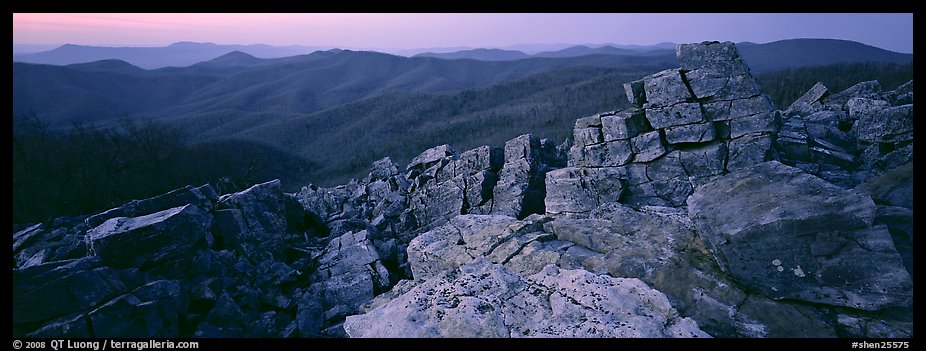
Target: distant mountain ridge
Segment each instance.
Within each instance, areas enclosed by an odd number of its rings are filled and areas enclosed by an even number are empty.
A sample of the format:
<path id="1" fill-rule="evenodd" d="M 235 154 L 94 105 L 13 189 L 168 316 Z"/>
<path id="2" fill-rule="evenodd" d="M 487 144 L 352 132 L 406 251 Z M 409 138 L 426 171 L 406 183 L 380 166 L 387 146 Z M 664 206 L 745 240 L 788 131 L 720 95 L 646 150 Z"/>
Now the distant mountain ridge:
<path id="1" fill-rule="evenodd" d="M 790 68 L 820 66 L 841 63 L 857 63 L 868 62 L 891 63 L 911 63 L 914 55 L 895 52 L 852 41 L 832 39 L 789 39 L 764 44 L 746 43 L 738 43 L 737 47 L 741 55 L 748 63 L 752 72 L 757 73 L 772 72 Z"/>
<path id="2" fill-rule="evenodd" d="M 144 69 L 157 69 L 167 67 L 186 67 L 216 59 L 238 51 L 237 58 L 227 57 L 221 59 L 228 62 L 212 62 L 206 66 L 225 65 L 242 65 L 247 59 L 239 54 L 244 54 L 258 58 L 282 58 L 308 54 L 315 51 L 334 49 L 330 47 L 308 46 L 228 45 L 208 43 L 178 42 L 165 47 L 98 47 L 67 44 L 48 51 L 14 55 L 14 62 L 66 65 L 112 59 L 121 60 Z M 789 68 L 817 66 L 841 63 L 875 62 L 890 63 L 904 63 L 912 61 L 912 54 L 897 53 L 852 41 L 832 39 L 802 39 L 783 40 L 762 44 L 747 42 L 736 43 L 743 57 L 748 61 L 753 72 L 764 73 Z M 589 55 L 661 56 L 674 53 L 675 44 L 666 42 L 652 45 L 592 44 L 575 45 L 561 44 L 534 44 L 514 45 L 503 48 L 444 48 L 387 50 L 403 56 L 448 59 L 470 59 L 484 61 L 509 61 L 537 57 L 575 57 Z M 266 64 L 267 60 L 259 63 L 255 61 L 251 64 Z M 25 46 L 19 44 L 14 46 L 14 54 L 16 48 Z"/>
<path id="3" fill-rule="evenodd" d="M 652 46 L 636 45 L 624 45 L 610 44 L 601 46 L 581 45 L 570 46 L 562 49 L 541 51 L 534 54 L 528 54 L 522 51 L 516 50 L 492 49 L 472 49 L 449 52 L 428 52 L 415 55 L 413 57 L 432 57 L 444 59 L 471 59 L 487 61 L 498 61 L 515 60 L 533 57 L 561 58 L 603 54 L 608 55 L 651 56 L 669 55 L 674 53 L 674 43 L 661 43 Z"/>
<path id="4" fill-rule="evenodd" d="M 19 62 L 60 65 L 91 62 L 109 59 L 117 59 L 145 69 L 154 69 L 166 67 L 185 67 L 201 62 L 210 60 L 234 51 L 239 51 L 253 56 L 265 58 L 276 58 L 307 54 L 317 50 L 326 49 L 331 47 L 299 46 L 273 46 L 261 44 L 251 45 L 223 45 L 211 43 L 178 42 L 165 47 L 101 47 L 66 44 L 52 50 L 27 54 L 17 55 L 13 57 L 14 62 Z"/>
<path id="5" fill-rule="evenodd" d="M 753 73 L 766 73 L 791 68 L 819 66 L 842 63 L 878 62 L 883 63 L 906 63 L 912 61 L 912 54 L 898 53 L 852 41 L 832 39 L 789 39 L 762 44 L 743 42 L 736 44 L 743 58 L 748 62 Z M 445 59 L 470 59 L 491 61 L 514 60 L 529 57 L 573 57 L 598 54 L 607 55 L 659 56 L 674 53 L 674 43 L 661 43 L 649 46 L 609 44 L 597 47 L 580 45 L 552 51 L 545 51 L 530 55 L 516 50 L 477 49 L 443 53 L 425 53 L 417 55 Z"/>
<path id="6" fill-rule="evenodd" d="M 442 60 L 422 57 L 410 58 L 374 52 L 331 50 L 284 58 L 260 59 L 242 52 L 235 52 L 187 67 L 169 67 L 153 70 L 143 70 L 123 61 L 109 60 L 66 66 L 41 65 L 13 62 L 13 114 L 18 115 L 33 111 L 53 125 L 68 125 L 72 122 L 100 122 L 136 115 L 196 118 L 235 111 L 232 115 L 240 113 L 305 114 L 389 92 L 440 92 L 475 88 L 521 78 L 531 75 L 575 66 L 610 67 L 629 65 L 656 65 L 668 67 L 675 63 L 669 56 L 659 58 L 631 56 L 595 55 L 567 58 L 537 58 L 502 62 Z"/>

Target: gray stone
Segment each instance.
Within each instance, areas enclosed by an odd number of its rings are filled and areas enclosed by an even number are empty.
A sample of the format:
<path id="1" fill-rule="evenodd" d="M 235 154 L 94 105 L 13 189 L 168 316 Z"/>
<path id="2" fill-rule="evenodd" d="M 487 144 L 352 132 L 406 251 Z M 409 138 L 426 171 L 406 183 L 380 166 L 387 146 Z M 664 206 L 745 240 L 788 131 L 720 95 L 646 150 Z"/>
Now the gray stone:
<path id="1" fill-rule="evenodd" d="M 119 267 L 140 267 L 144 265 L 167 261 L 185 254 L 208 232 L 212 221 L 212 216 L 207 212 L 194 205 L 186 205 L 143 216 L 130 218 L 120 217 L 110 219 L 99 226 L 88 231 L 86 238 L 87 245 L 91 254 L 99 257 L 106 263 Z"/>
<path id="2" fill-rule="evenodd" d="M 501 266 L 478 260 L 473 263 L 429 279 L 401 296 L 362 315 L 348 316 L 343 328 L 352 337 L 709 337 L 691 319 L 679 317 L 665 296 L 637 279 L 629 278 L 616 278 L 593 274 L 583 270 L 568 270 L 549 265 L 540 272 L 526 277 L 520 276 Z"/>
<path id="3" fill-rule="evenodd" d="M 633 154 L 630 141 L 626 140 L 615 140 L 615 141 L 594 145 L 584 147 L 582 158 L 574 163 L 579 166 L 592 167 L 612 167 L 621 166 L 628 163 L 632 160 Z"/>
<path id="4" fill-rule="evenodd" d="M 283 193 L 280 181 L 276 179 L 271 181 L 255 185 L 243 191 L 223 197 L 221 203 L 228 208 L 236 208 L 241 210 L 242 215 L 249 230 L 262 231 L 269 233 L 281 233 L 287 230 L 287 224 L 285 216 L 285 204 L 286 198 Z"/>
<path id="5" fill-rule="evenodd" d="M 245 336 L 244 332 L 246 321 L 246 316 L 239 306 L 227 293 L 223 293 L 204 320 L 203 322 L 198 325 L 194 335 L 196 337 L 240 337 Z"/>
<path id="6" fill-rule="evenodd" d="M 692 188 L 679 157 L 679 151 L 673 151 L 660 158 L 646 165 L 646 175 L 652 182 L 656 195 L 666 201 L 671 206 L 683 206 L 688 196 L 691 192 Z"/>
<path id="7" fill-rule="evenodd" d="M 297 305 L 297 311 L 295 317 L 298 333 L 300 337 L 318 337 L 323 323 L 323 303 L 320 291 L 316 289 L 310 289 L 299 298 Z"/>
<path id="8" fill-rule="evenodd" d="M 737 118 L 730 121 L 730 137 L 735 139 L 748 134 L 758 133 L 762 134 L 775 132 L 777 130 L 778 114 L 777 112 L 764 112 L 748 116 Z"/>
<path id="9" fill-rule="evenodd" d="M 913 209 L 913 163 L 911 162 L 890 170 L 879 176 L 868 180 L 858 185 L 855 189 L 871 196 L 873 200 L 892 205 Z"/>
<path id="10" fill-rule="evenodd" d="M 789 298 L 866 310 L 876 310 L 889 306 L 910 306 L 912 283 L 885 227 L 871 227 L 876 210 L 869 197 L 854 191 L 847 191 L 794 168 L 772 161 L 729 174 L 719 180 L 700 186 L 688 200 L 689 213 L 701 233 L 711 244 L 718 262 L 738 280 L 774 299 Z"/>
<path id="11" fill-rule="evenodd" d="M 828 90 L 821 82 L 818 82 L 813 86 L 804 94 L 792 103 L 788 108 L 788 110 L 797 111 L 807 111 L 820 104 L 820 100 L 826 97 Z"/>
<path id="12" fill-rule="evenodd" d="M 206 209 L 211 209 L 211 201 L 214 201 L 215 192 L 208 183 L 200 187 L 196 188 L 189 186 L 174 190 L 165 194 L 150 198 L 141 200 L 133 200 L 121 206 L 86 218 L 85 223 L 90 227 L 95 227 L 112 218 L 121 217 L 135 217 L 152 213 L 189 204 L 197 205 Z"/>
<path id="13" fill-rule="evenodd" d="M 631 109 L 618 112 L 613 115 L 601 117 L 602 125 L 602 131 L 605 141 L 622 140 L 632 138 L 643 132 L 649 130 L 646 120 L 644 110 L 640 109 Z"/>
<path id="14" fill-rule="evenodd" d="M 813 146 L 808 148 L 812 160 L 818 163 L 824 163 L 838 166 L 845 169 L 850 169 L 855 167 L 855 157 L 837 147 L 833 147 L 833 145 L 826 145 L 830 147 L 823 147 Z"/>
<path id="15" fill-rule="evenodd" d="M 296 194 L 296 198 L 306 211 L 314 214 L 327 223 L 332 221 L 349 217 L 349 213 L 352 209 L 349 200 L 358 187 L 358 183 L 352 182 L 351 183 L 331 188 L 321 188 L 311 185 L 304 187 Z"/>
<path id="16" fill-rule="evenodd" d="M 663 145 L 658 131 L 654 131 L 645 133 L 631 139 L 631 144 L 634 155 L 633 162 L 649 162 L 665 154 L 666 150 L 664 145 Z"/>
<path id="17" fill-rule="evenodd" d="M 545 210 L 549 214 L 589 212 L 602 203 L 609 202 L 618 202 L 622 196 L 623 187 L 619 178 L 621 172 L 612 168 L 574 168 L 570 167 L 548 172 L 546 176 L 546 185 Z"/>
<path id="18" fill-rule="evenodd" d="M 42 327 L 26 336 L 31 338 L 90 338 L 91 336 L 88 328 L 89 322 L 84 314 L 77 314 L 58 319 L 47 323 Z"/>
<path id="19" fill-rule="evenodd" d="M 374 161 L 370 172 L 367 178 L 371 180 L 381 179 L 385 179 L 399 174 L 398 170 L 398 166 L 390 157 L 385 157 L 379 160 Z"/>
<path id="20" fill-rule="evenodd" d="M 113 268 L 107 267 L 93 268 L 100 263 L 98 258 L 87 258 L 68 262 L 53 262 L 20 270 L 13 270 L 13 320 L 15 324 L 43 321 L 68 315 L 93 308 L 124 292 L 127 288 Z"/>
<path id="21" fill-rule="evenodd" d="M 861 82 L 849 88 L 838 93 L 829 95 L 822 100 L 824 105 L 831 106 L 841 109 L 847 104 L 850 99 L 859 97 L 864 98 L 876 98 L 883 92 L 880 83 L 876 80 L 871 81 Z"/>
<path id="22" fill-rule="evenodd" d="M 368 231 L 361 231 L 356 233 L 350 232 L 334 239 L 327 245 L 322 254 L 318 259 L 318 269 L 314 274 L 317 281 L 323 281 L 321 289 L 323 299 L 328 306 L 342 304 L 351 308 L 355 308 L 370 301 L 377 292 L 387 289 L 390 284 L 389 273 L 381 263 L 380 256 L 372 242 L 368 237 Z"/>
<path id="23" fill-rule="evenodd" d="M 465 174 L 470 175 L 482 171 L 498 171 L 502 166 L 504 162 L 504 151 L 503 149 L 486 146 L 482 146 L 477 148 L 469 150 L 460 154 L 459 159 L 453 164 L 457 174 Z"/>
<path id="24" fill-rule="evenodd" d="M 738 99 L 731 101 L 730 109 L 728 118 L 734 120 L 739 118 L 764 113 L 768 113 L 776 110 L 766 95 L 762 95 L 757 96 L 745 99 Z"/>
<path id="25" fill-rule="evenodd" d="M 855 126 L 858 135 L 858 139 L 867 142 L 880 142 L 909 141 L 913 139 L 913 104 L 882 109 L 875 113 L 866 114 L 861 116 Z"/>
<path id="26" fill-rule="evenodd" d="M 729 153 L 727 165 L 727 171 L 732 171 L 748 167 L 766 161 L 769 157 L 769 153 L 772 143 L 772 135 L 747 135 L 736 139 L 731 140 L 729 144 Z"/>
<path id="27" fill-rule="evenodd" d="M 670 69 L 648 76 L 643 79 L 647 105 L 651 107 L 667 107 L 681 103 L 693 98 L 687 88 L 678 69 Z M 659 128 L 654 125 L 655 128 Z"/>
<path id="28" fill-rule="evenodd" d="M 715 139 L 716 135 L 715 134 L 714 124 L 710 122 L 703 123 L 699 123 L 669 127 L 665 128 L 666 139 L 669 144 L 692 143 L 700 143 L 709 142 Z"/>
<path id="29" fill-rule="evenodd" d="M 731 101 L 721 100 L 723 101 L 708 102 L 702 103 L 702 108 L 706 119 L 713 121 L 730 121 L 730 111 L 732 103 Z"/>
<path id="30" fill-rule="evenodd" d="M 722 74 L 729 75 L 748 73 L 748 69 L 745 63 L 741 58 L 733 42 L 706 42 L 687 44 L 680 44 L 676 46 L 676 54 L 681 68 L 688 71 L 706 67 L 710 67 L 718 69 Z"/>
<path id="31" fill-rule="evenodd" d="M 837 315 L 837 320 L 840 330 L 845 337 L 860 338 L 912 338 L 913 334 L 913 328 L 912 321 L 898 321 L 884 320 L 867 317 L 844 314 Z"/>
<path id="32" fill-rule="evenodd" d="M 893 105 L 898 105 L 913 104 L 913 81 L 911 80 L 901 85 L 896 89 L 883 95 Z"/>
<path id="33" fill-rule="evenodd" d="M 42 223 L 38 223 L 13 234 L 13 241 L 12 250 L 14 254 L 18 253 L 21 249 L 30 244 L 34 241 L 45 232 L 44 227 Z"/>
<path id="34" fill-rule="evenodd" d="M 419 235 L 410 242 L 407 250 L 408 258 L 414 278 L 420 280 L 434 276 L 446 270 L 455 269 L 471 261 L 476 257 L 488 255 L 515 234 L 508 229 L 519 222 L 510 216 L 499 216 L 461 215 L 453 218 L 445 225 Z"/>
<path id="35" fill-rule="evenodd" d="M 596 128 L 593 127 L 589 128 L 577 128 L 573 130 L 574 138 L 574 144 L 577 146 L 585 146 L 597 144 L 601 143 L 604 141 L 601 128 Z"/>
<path id="36" fill-rule="evenodd" d="M 465 184 L 464 211 L 460 212 L 470 213 L 489 214 L 493 205 L 493 190 L 498 181 L 498 174 L 492 171 L 482 171 L 464 178 Z"/>
<path id="37" fill-rule="evenodd" d="M 453 156 L 457 153 L 453 148 L 446 144 L 444 144 L 426 150 L 414 158 L 411 161 L 406 168 L 406 170 L 418 169 L 423 170 L 428 168 L 442 159 Z"/>
<path id="38" fill-rule="evenodd" d="M 732 66 L 726 67 L 707 67 L 684 73 L 693 92 L 699 101 L 704 102 L 727 101 L 741 99 L 746 99 L 761 95 L 762 92 L 757 83 L 752 76 L 741 72 L 729 71 Z"/>
<path id="39" fill-rule="evenodd" d="M 729 76 L 719 74 L 713 69 L 699 69 L 683 73 L 694 96 L 701 101 L 710 101 L 723 96 L 730 80 Z"/>
<path id="40" fill-rule="evenodd" d="M 846 104 L 849 115 L 851 118 L 856 120 L 867 115 L 872 115 L 884 109 L 891 107 L 891 104 L 887 101 L 879 99 L 875 99 L 858 97 L 850 98 Z"/>
<path id="41" fill-rule="evenodd" d="M 87 314 L 95 337 L 168 337 L 179 334 L 179 318 L 186 310 L 188 303 L 188 298 L 180 287 L 180 282 L 175 280 L 161 280 L 152 282 L 140 287 L 130 294 L 121 296 L 99 307 Z"/>
<path id="42" fill-rule="evenodd" d="M 705 120 L 699 103 L 683 103 L 685 102 L 666 107 L 654 107 L 646 109 L 646 117 L 652 127 L 658 129 L 674 126 L 696 123 Z"/>
<path id="43" fill-rule="evenodd" d="M 633 106 L 638 107 L 642 107 L 645 102 L 646 102 L 646 98 L 644 86 L 644 82 L 641 80 L 639 80 L 623 84 L 626 96 L 628 100 Z"/>
<path id="44" fill-rule="evenodd" d="M 749 295 L 739 307 L 736 323 L 746 327 L 753 326 L 760 326 L 761 337 L 776 338 L 792 338 L 796 337 L 807 338 L 834 338 L 838 336 L 821 312 L 810 307 L 797 304 L 783 304 L 758 295 Z"/>
<path id="45" fill-rule="evenodd" d="M 690 177 L 699 179 L 722 174 L 724 173 L 727 154 L 727 149 L 725 144 L 721 143 L 715 143 L 692 149 L 688 149 L 679 151 L 679 159 L 685 173 Z"/>
<path id="46" fill-rule="evenodd" d="M 575 129 L 594 128 L 601 128 L 602 124 L 601 117 L 598 113 L 597 115 L 588 116 L 577 119 L 574 126 Z"/>
<path id="47" fill-rule="evenodd" d="M 435 225 L 439 225 L 451 217 L 462 213 L 464 205 L 465 187 L 464 178 L 462 175 L 450 180 L 435 185 L 436 181 L 431 181 L 412 195 L 409 200 L 409 208 L 415 216 L 420 227 L 425 228 L 429 228 Z"/>
<path id="48" fill-rule="evenodd" d="M 543 213 L 544 178 L 543 174 L 545 170 L 542 163 L 540 142 L 538 138 L 529 134 L 524 134 L 505 143 L 505 162 L 499 174 L 499 179 L 493 191 L 494 205 L 491 213 L 521 218 L 531 213 Z"/>

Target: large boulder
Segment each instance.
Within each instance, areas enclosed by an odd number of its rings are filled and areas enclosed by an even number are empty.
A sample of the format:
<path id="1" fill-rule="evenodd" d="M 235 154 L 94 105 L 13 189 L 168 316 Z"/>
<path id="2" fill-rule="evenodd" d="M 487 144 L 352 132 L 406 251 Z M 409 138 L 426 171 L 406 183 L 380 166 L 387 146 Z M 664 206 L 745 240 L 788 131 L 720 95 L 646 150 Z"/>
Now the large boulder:
<path id="1" fill-rule="evenodd" d="M 351 337 L 707 337 L 690 318 L 681 318 L 663 294 L 649 287 L 638 279 L 596 275 L 584 270 L 568 270 L 549 265 L 536 274 L 524 277 L 496 264 L 491 264 L 482 259 L 431 278 L 391 301 L 361 315 L 347 317 L 344 328 Z"/>
<path id="2" fill-rule="evenodd" d="M 455 269 L 472 261 L 474 257 L 483 256 L 489 254 L 503 242 L 509 239 L 512 233 L 505 230 L 519 221 L 509 216 L 480 215 L 463 215 L 454 217 L 446 224 L 421 234 L 412 239 L 407 249 L 408 257 L 414 279 L 422 280 L 437 275 L 444 271 Z"/>
<path id="3" fill-rule="evenodd" d="M 110 219 L 87 232 L 86 239 L 88 250 L 91 255 L 99 257 L 106 263 L 118 267 L 142 267 L 146 265 L 166 262 L 186 254 L 202 238 L 208 233 L 212 222 L 212 216 L 206 211 L 194 205 L 186 205 L 138 217 L 118 217 Z"/>
<path id="4" fill-rule="evenodd" d="M 681 68 L 662 71 L 625 85 L 627 96 L 634 107 L 621 111 L 601 113 L 576 120 L 573 132 L 574 142 L 569 153 L 568 165 L 579 170 L 559 171 L 546 179 L 553 198 L 547 196 L 550 214 L 574 212 L 587 213 L 596 206 L 610 202 L 620 202 L 636 207 L 651 205 L 682 207 L 694 188 L 725 173 L 768 160 L 773 156 L 772 150 L 781 117 L 750 72 L 733 43 L 704 42 L 678 45 L 676 52 Z M 843 150 L 820 149 L 824 156 L 845 161 Z"/>
<path id="5" fill-rule="evenodd" d="M 188 204 L 193 204 L 208 209 L 212 207 L 212 202 L 218 200 L 216 193 L 208 183 L 199 187 L 186 186 L 161 195 L 146 199 L 140 200 L 133 200 L 123 205 L 86 218 L 85 223 L 90 227 L 95 227 L 112 218 L 119 217 L 135 217 L 152 213 Z"/>
<path id="6" fill-rule="evenodd" d="M 444 144 L 426 150 L 417 156 L 407 165 L 406 170 L 412 171 L 416 170 L 421 171 L 429 168 L 443 159 L 451 157 L 457 153 L 451 146 Z"/>
<path id="7" fill-rule="evenodd" d="M 185 292 L 181 287 L 180 282 L 175 280 L 157 280 L 136 289 L 130 294 L 122 295 L 91 311 L 87 315 L 95 337 L 171 337 L 179 334 L 180 315 L 186 311 L 189 302 Z"/>
<path id="8" fill-rule="evenodd" d="M 544 175 L 547 170 L 542 158 L 542 153 L 540 141 L 536 136 L 525 134 L 506 142 L 504 152 L 504 163 L 499 173 L 499 179 L 493 191 L 494 205 L 491 213 L 513 217 L 523 218 L 532 213 L 543 213 L 544 185 Z"/>
<path id="9" fill-rule="evenodd" d="M 321 297 L 327 306 L 344 305 L 351 309 L 355 309 L 362 304 L 370 301 L 377 293 L 387 290 L 390 285 L 389 273 L 381 263 L 380 256 L 369 238 L 367 231 L 349 232 L 331 240 L 318 259 L 318 268 L 314 275 L 313 281 L 318 281 Z"/>
<path id="10" fill-rule="evenodd" d="M 297 231 L 301 222 L 305 217 L 303 206 L 291 195 L 283 193 L 280 180 L 274 180 L 256 185 L 237 193 L 224 195 L 220 198 L 220 207 L 224 209 L 232 209 L 237 210 L 240 216 L 231 215 L 232 219 L 242 221 L 242 230 L 225 236 L 226 243 L 249 256 L 265 258 L 269 255 L 279 259 L 284 257 L 291 238 L 286 234 Z M 234 221 L 223 225 L 235 227 Z M 301 234 L 295 239 L 301 239 Z"/>
<path id="11" fill-rule="evenodd" d="M 86 257 L 86 251 L 84 241 L 84 231 L 79 228 L 73 228 L 61 227 L 53 228 L 53 224 L 47 226 L 41 223 L 26 228 L 13 234 L 13 256 L 15 267 L 21 269 L 49 262 Z"/>
<path id="12" fill-rule="evenodd" d="M 603 203 L 608 202 L 618 202 L 623 194 L 623 187 L 619 177 L 622 173 L 618 170 L 613 168 L 585 168 L 567 167 L 546 173 L 546 197 L 544 198 L 546 213 L 551 214 L 565 214 L 570 213 L 577 214 L 590 212 Z"/>
<path id="13" fill-rule="evenodd" d="M 795 168 L 772 161 L 729 174 L 720 179 L 702 186 L 688 199 L 689 214 L 711 246 L 718 262 L 738 280 L 774 299 L 788 298 L 865 310 L 876 310 L 892 306 L 909 306 L 912 302 L 912 282 L 885 226 L 872 226 L 876 208 L 868 196 L 855 191 L 845 190 Z"/>
<path id="14" fill-rule="evenodd" d="M 877 177 L 870 179 L 859 185 L 854 189 L 870 195 L 876 202 L 913 209 L 913 162 L 911 162 L 896 168 L 892 169 Z"/>
<path id="15" fill-rule="evenodd" d="M 81 259 L 53 262 L 13 271 L 13 325 L 44 321 L 81 311 L 85 311 L 98 306 L 121 294 L 128 288 L 114 268 L 101 266 L 101 259 L 94 257 Z"/>
<path id="16" fill-rule="evenodd" d="M 356 194 L 359 187 L 357 183 L 352 181 L 351 183 L 330 188 L 317 187 L 313 185 L 303 187 L 295 196 L 306 212 L 312 213 L 321 219 L 323 222 L 328 223 L 358 215 L 354 204 L 350 200 Z"/>
<path id="17" fill-rule="evenodd" d="M 435 163 L 426 174 L 418 177 L 418 185 L 409 197 L 408 207 L 415 218 L 419 227 L 425 229 L 441 225 L 454 216 L 467 213 L 486 214 L 492 210 L 495 203 L 493 191 L 499 179 L 498 171 L 502 166 L 503 158 L 502 149 L 484 146 L 464 152 L 458 156 L 454 155 L 443 157 L 443 163 Z"/>

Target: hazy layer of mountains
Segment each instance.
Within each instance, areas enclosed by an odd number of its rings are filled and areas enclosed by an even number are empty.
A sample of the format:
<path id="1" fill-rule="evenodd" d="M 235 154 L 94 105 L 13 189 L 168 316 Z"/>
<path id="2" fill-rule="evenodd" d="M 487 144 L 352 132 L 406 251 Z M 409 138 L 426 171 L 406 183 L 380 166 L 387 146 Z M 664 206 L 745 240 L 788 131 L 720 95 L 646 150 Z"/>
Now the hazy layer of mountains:
<path id="1" fill-rule="evenodd" d="M 210 43 L 178 42 L 165 47 L 107 47 L 66 44 L 51 50 L 14 55 L 13 62 L 22 62 L 59 65 L 66 65 L 112 59 L 121 60 L 145 69 L 153 69 L 165 67 L 185 67 L 201 62 L 213 59 L 233 51 L 244 52 L 257 57 L 266 58 L 275 58 L 292 56 L 310 53 L 317 50 L 326 50 L 332 47 L 302 46 L 238 45 L 222 45 Z"/>
<path id="2" fill-rule="evenodd" d="M 312 178 L 331 185 L 367 169 L 371 161 L 387 155 L 402 164 L 423 149 L 445 142 L 464 149 L 507 140 L 527 131 L 560 141 L 568 136 L 576 116 L 621 108 L 626 102 L 621 84 L 678 65 L 670 43 L 647 47 L 606 45 L 602 47 L 578 46 L 529 54 L 516 50 L 480 49 L 405 57 L 373 52 L 334 49 L 292 56 L 285 51 L 306 49 L 262 46 L 230 47 L 212 44 L 178 43 L 165 48 L 121 48 L 102 53 L 91 47 L 66 46 L 48 52 L 13 57 L 13 116 L 33 115 L 54 128 L 66 128 L 75 123 L 90 123 L 100 126 L 113 125 L 126 118 L 164 122 L 182 129 L 194 142 L 240 140 L 268 145 L 284 154 L 303 158 L 315 165 Z M 740 43 L 741 53 L 755 73 L 847 62 L 910 63 L 913 57 L 848 41 L 797 39 L 764 44 Z M 64 60 L 70 50 L 108 59 L 62 66 L 16 62 L 25 58 L 58 57 Z M 225 52 L 196 63 L 148 70 L 125 61 L 144 59 L 153 64 L 182 59 L 192 61 L 210 49 L 212 53 Z"/>
<path id="3" fill-rule="evenodd" d="M 112 59 L 121 60 L 145 69 L 154 69 L 166 67 L 184 67 L 210 60 L 231 52 L 237 51 L 261 58 L 277 58 L 307 54 L 319 50 L 329 50 L 333 47 L 307 46 L 232 45 L 221 45 L 209 43 L 178 42 L 166 47 L 98 47 L 67 44 L 51 50 L 36 52 L 33 46 L 19 48 L 25 54 L 17 54 L 14 46 L 14 62 L 66 65 Z M 737 44 L 739 51 L 750 62 L 752 71 L 758 73 L 770 72 L 788 68 L 869 61 L 902 63 L 912 61 L 912 55 L 894 52 L 851 41 L 830 39 L 791 39 L 762 44 L 743 42 Z M 567 46 L 563 44 L 509 46 L 503 49 L 491 48 L 443 48 L 392 50 L 388 52 L 404 56 L 450 59 L 472 59 L 484 61 L 508 61 L 536 57 L 561 58 L 600 54 L 606 55 L 654 56 L 674 55 L 674 43 L 661 43 L 653 45 L 620 45 L 616 44 Z"/>

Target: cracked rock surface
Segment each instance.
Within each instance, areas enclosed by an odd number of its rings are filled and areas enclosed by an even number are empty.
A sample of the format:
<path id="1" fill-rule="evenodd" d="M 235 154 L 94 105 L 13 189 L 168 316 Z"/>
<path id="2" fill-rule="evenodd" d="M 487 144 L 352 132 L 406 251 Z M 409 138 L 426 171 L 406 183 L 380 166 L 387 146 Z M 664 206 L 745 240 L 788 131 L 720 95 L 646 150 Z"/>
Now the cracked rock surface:
<path id="1" fill-rule="evenodd" d="M 350 337 L 709 337 L 691 319 L 679 317 L 665 296 L 637 279 L 596 275 L 584 270 L 568 270 L 549 265 L 533 275 L 521 276 L 499 265 L 481 259 L 430 278 L 397 298 L 362 315 L 348 317 L 344 327 Z"/>

